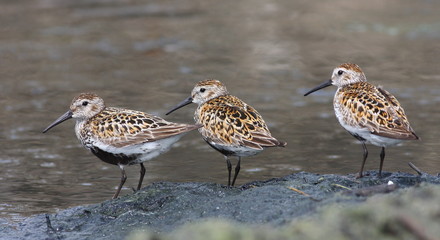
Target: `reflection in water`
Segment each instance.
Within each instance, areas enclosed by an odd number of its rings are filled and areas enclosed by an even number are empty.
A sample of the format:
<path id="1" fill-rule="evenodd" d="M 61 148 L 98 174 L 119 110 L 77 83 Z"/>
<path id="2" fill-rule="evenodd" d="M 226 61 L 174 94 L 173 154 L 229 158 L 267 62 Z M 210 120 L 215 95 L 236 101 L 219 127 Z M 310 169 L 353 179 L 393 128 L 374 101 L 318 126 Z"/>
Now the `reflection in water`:
<path id="1" fill-rule="evenodd" d="M 436 106 L 439 102 L 438 73 L 440 27 L 438 23 L 438 2 L 379 1 L 369 2 L 335 1 L 182 1 L 132 1 L 122 3 L 118 1 L 45 1 L 9 1 L 0 3 L 1 34 L 0 43 L 2 81 L 0 91 L 1 119 L 0 191 L 0 214 L 16 221 L 21 216 L 106 200 L 115 190 L 119 170 L 96 159 L 80 146 L 72 130 L 73 122 L 56 129 L 49 135 L 41 134 L 42 129 L 65 110 L 73 96 L 83 91 L 94 91 L 106 99 L 109 105 L 139 110 L 162 116 L 172 105 L 185 97 L 197 81 L 207 78 L 215 78 L 224 82 L 231 93 L 257 108 L 268 124 L 273 135 L 288 142 L 286 149 L 268 150 L 256 156 L 244 159 L 243 168 L 237 184 L 284 175 L 303 170 L 320 173 L 354 173 L 359 169 L 361 145 L 339 126 L 334 116 L 332 105 L 334 89 L 324 90 L 306 99 L 302 96 L 306 90 L 329 78 L 329 72 L 340 63 L 350 61 L 362 66 L 370 82 L 382 85 L 399 99 L 421 141 L 390 148 L 384 167 L 385 171 L 411 171 L 407 165 L 408 160 L 429 173 L 439 172 L 436 127 L 440 116 Z M 184 137 L 171 151 L 145 164 L 147 171 L 143 185 L 158 181 L 194 181 L 224 183 L 224 169 L 226 164 L 220 155 L 203 142 L 196 131 Z M 167 117 L 171 121 L 192 123 L 193 105 Z M 131 193 L 131 187 L 136 186 L 138 167 L 127 167 L 129 178 L 121 195 Z M 366 169 L 378 169 L 380 148 L 371 147 Z"/>

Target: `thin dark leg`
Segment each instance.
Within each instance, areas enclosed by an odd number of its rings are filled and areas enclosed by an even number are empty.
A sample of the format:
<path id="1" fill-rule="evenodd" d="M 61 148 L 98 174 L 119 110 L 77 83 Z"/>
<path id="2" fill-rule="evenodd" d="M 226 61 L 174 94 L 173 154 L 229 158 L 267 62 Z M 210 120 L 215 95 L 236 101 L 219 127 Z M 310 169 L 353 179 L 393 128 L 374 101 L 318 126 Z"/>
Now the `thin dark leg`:
<path id="1" fill-rule="evenodd" d="M 358 178 L 362 178 L 363 176 L 364 165 L 365 165 L 367 157 L 368 157 L 368 151 L 366 145 L 364 141 L 361 141 L 364 153 L 363 154 L 363 160 L 360 171 L 359 170 L 359 174 Z"/>
<path id="2" fill-rule="evenodd" d="M 380 155 L 380 163 L 379 176 L 381 179 L 382 175 L 382 169 L 385 156 L 385 147 L 382 147 L 382 149 Z"/>
<path id="3" fill-rule="evenodd" d="M 225 156 L 227 165 L 228 173 L 228 187 L 231 186 L 231 175 L 232 165 L 230 161 L 227 156 Z"/>
<path id="4" fill-rule="evenodd" d="M 240 170 L 240 167 L 241 157 L 238 157 L 238 162 L 236 166 L 235 171 L 234 177 L 232 182 L 232 186 L 234 186 L 236 179 Z"/>
<path id="5" fill-rule="evenodd" d="M 121 190 L 121 189 L 125 182 L 127 178 L 126 174 L 125 173 L 124 166 L 120 165 L 121 171 L 122 174 L 120 183 L 116 192 L 112 198 L 113 199 L 117 198 Z"/>
<path id="6" fill-rule="evenodd" d="M 140 177 L 137 189 L 137 191 L 139 191 L 141 187 L 144 177 L 146 170 L 143 164 L 144 163 L 140 163 L 141 168 L 140 173 Z"/>

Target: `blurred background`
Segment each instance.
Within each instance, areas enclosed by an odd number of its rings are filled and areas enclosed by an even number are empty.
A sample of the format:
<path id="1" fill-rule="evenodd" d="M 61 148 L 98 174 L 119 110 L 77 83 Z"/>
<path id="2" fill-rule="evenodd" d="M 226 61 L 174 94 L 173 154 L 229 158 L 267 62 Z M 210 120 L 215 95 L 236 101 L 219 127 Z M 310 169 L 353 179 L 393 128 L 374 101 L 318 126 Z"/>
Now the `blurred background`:
<path id="1" fill-rule="evenodd" d="M 440 50 L 440 2 L 425 0 L 355 1 L 345 0 L 323 1 L 289 0 L 74 0 L 23 0 L 0 2 L 0 216 L 18 222 L 21 217 L 110 199 L 120 179 L 120 168 L 101 161 L 80 145 L 74 133 L 74 121 L 70 120 L 42 135 L 42 130 L 67 110 L 73 97 L 81 92 L 94 91 L 106 101 L 107 106 L 123 107 L 148 112 L 176 122 L 193 123 L 194 103 L 168 116 L 163 114 L 188 96 L 196 83 L 209 77 L 223 81 L 231 94 L 238 96 L 261 113 L 275 138 L 289 142 L 287 148 L 269 149 L 255 156 L 242 159 L 242 170 L 237 181 L 238 185 L 255 180 L 264 180 L 301 171 L 346 174 L 359 171 L 362 158 L 362 146 L 340 126 L 334 115 L 332 103 L 335 87 L 328 88 L 303 98 L 306 91 L 330 78 L 333 68 L 344 62 L 353 62 L 361 66 L 370 82 L 382 86 L 396 96 L 405 109 L 413 128 L 423 140 L 409 142 L 387 149 L 384 171 L 402 171 L 414 173 L 406 164 L 410 161 L 426 172 L 436 175 L 440 170 L 438 156 L 440 149 L 438 126 L 440 97 L 439 74 Z M 143 186 L 159 181 L 183 182 L 188 181 L 227 183 L 227 171 L 223 156 L 208 146 L 196 131 L 187 135 L 168 152 L 146 163 L 147 171 Z M 121 195 L 130 194 L 138 181 L 139 169 L 138 165 L 127 168 L 128 179 Z M 369 157 L 366 170 L 378 170 L 380 147 L 369 146 Z"/>

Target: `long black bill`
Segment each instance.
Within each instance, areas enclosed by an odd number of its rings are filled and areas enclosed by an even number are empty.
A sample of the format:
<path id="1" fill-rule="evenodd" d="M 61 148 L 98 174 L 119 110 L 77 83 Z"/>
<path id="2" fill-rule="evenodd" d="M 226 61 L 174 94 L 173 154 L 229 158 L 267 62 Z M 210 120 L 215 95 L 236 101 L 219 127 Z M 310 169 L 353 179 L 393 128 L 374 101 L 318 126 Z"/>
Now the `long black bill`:
<path id="1" fill-rule="evenodd" d="M 168 115 L 176 110 L 185 106 L 192 103 L 193 99 L 192 97 L 189 97 L 187 98 L 181 102 L 176 106 L 164 115 Z"/>
<path id="2" fill-rule="evenodd" d="M 303 95 L 306 96 L 314 92 L 324 88 L 332 85 L 332 81 L 331 79 L 327 81 L 312 89 L 305 94 Z"/>
<path id="3" fill-rule="evenodd" d="M 73 113 L 70 110 L 68 111 L 64 114 L 61 116 L 47 127 L 47 128 L 43 130 L 43 133 L 45 133 L 52 128 L 61 123 L 71 118 L 72 118 Z"/>

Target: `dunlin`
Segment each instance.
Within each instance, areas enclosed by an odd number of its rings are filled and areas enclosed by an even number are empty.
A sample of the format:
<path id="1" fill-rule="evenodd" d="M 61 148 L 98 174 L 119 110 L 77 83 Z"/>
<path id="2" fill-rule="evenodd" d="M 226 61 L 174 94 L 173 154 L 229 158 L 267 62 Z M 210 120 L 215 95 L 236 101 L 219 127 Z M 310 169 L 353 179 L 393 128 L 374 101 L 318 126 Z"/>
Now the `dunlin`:
<path id="1" fill-rule="evenodd" d="M 199 131 L 206 142 L 212 147 L 224 155 L 227 163 L 228 175 L 228 186 L 233 186 L 240 170 L 241 157 L 254 155 L 260 152 L 267 147 L 284 147 L 286 143 L 278 140 L 272 136 L 262 117 L 255 109 L 238 98 L 229 94 L 225 86 L 219 80 L 206 80 L 198 82 L 192 91 L 191 96 L 180 103 L 166 114 L 167 115 L 180 108 L 191 103 L 199 104 L 194 116 L 195 122 L 202 125 Z M 238 157 L 238 162 L 235 169 L 234 177 L 231 185 L 231 175 L 232 165 L 228 157 L 233 156 Z"/>
<path id="2" fill-rule="evenodd" d="M 367 82 L 365 75 L 358 65 L 350 63 L 346 63 L 334 68 L 331 79 L 307 92 L 304 96 L 321 89 L 333 85 L 338 86 L 333 103 L 336 116 L 340 123 L 347 131 L 361 142 L 364 151 L 362 164 L 358 177 L 362 177 L 364 167 L 368 154 L 366 143 L 372 144 L 381 147 L 379 175 L 381 177 L 383 164 L 385 156 L 385 147 L 395 145 L 405 140 L 415 140 L 419 139 L 410 125 L 403 109 L 395 97 L 385 90 L 380 86 L 377 87 Z"/>
<path id="3" fill-rule="evenodd" d="M 141 168 L 140 177 L 137 190 L 140 190 L 145 173 L 145 169 L 143 162 L 151 159 L 169 150 L 172 144 L 179 140 L 183 135 L 192 130 L 196 129 L 201 126 L 168 122 L 161 118 L 142 112 L 120 108 L 106 107 L 102 98 L 93 93 L 83 93 L 74 98 L 70 106 L 70 110 L 56 120 L 45 129 L 43 133 L 64 121 L 72 118 L 76 120 L 75 130 L 76 135 L 80 142 L 96 156 L 103 161 L 107 163 L 119 166 L 122 174 L 119 186 L 113 198 L 117 198 L 127 178 L 125 172 L 124 168 L 128 165 L 140 164 Z"/>

